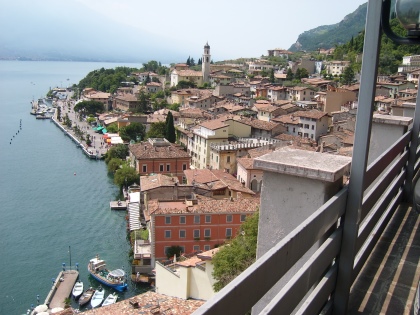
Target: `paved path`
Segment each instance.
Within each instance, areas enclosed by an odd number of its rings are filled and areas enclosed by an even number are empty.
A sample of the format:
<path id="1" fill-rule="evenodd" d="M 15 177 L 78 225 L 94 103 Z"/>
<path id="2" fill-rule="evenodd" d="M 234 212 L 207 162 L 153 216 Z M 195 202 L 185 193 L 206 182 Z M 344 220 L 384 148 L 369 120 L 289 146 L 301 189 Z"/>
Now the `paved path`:
<path id="1" fill-rule="evenodd" d="M 69 297 L 72 291 L 72 289 L 78 277 L 79 272 L 75 270 L 69 270 L 60 273 L 55 282 L 54 286 L 51 291 L 46 300 L 46 304 L 49 304 L 49 309 L 52 309 L 58 307 L 64 308 L 65 304 L 65 299 Z M 49 303 L 47 302 L 49 298 Z"/>
<path id="2" fill-rule="evenodd" d="M 69 118 L 73 123 L 73 127 L 75 124 L 85 134 L 84 137 L 86 140 L 86 134 L 89 134 L 92 142 L 90 146 L 87 146 L 86 141 L 82 141 L 78 135 L 76 135 L 73 129 L 69 129 L 65 125 L 66 131 L 78 139 L 90 153 L 96 155 L 101 156 L 107 152 L 109 148 L 104 139 L 102 133 L 96 133 L 92 128 L 85 120 L 81 121 L 79 116 L 74 110 L 74 105 L 75 101 L 70 99 L 70 94 L 67 100 L 61 100 L 57 101 L 57 105 L 61 107 L 61 118 L 68 114 Z"/>

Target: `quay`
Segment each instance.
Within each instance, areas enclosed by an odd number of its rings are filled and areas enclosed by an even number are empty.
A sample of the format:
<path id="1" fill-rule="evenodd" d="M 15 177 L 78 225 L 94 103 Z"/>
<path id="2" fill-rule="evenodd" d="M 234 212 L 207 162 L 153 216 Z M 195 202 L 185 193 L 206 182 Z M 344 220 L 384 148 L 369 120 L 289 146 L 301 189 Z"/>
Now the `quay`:
<path id="1" fill-rule="evenodd" d="M 68 270 L 66 271 L 60 271 L 60 272 L 54 282 L 51 289 L 46 298 L 44 304 L 48 306 L 48 309 L 60 308 L 65 309 L 65 299 L 69 297 L 80 273 L 76 270 Z M 34 312 L 30 313 L 34 315 Z"/>
<path id="2" fill-rule="evenodd" d="M 127 202 L 125 201 L 111 201 L 110 204 L 110 209 L 113 210 L 126 210 L 127 208 Z"/>

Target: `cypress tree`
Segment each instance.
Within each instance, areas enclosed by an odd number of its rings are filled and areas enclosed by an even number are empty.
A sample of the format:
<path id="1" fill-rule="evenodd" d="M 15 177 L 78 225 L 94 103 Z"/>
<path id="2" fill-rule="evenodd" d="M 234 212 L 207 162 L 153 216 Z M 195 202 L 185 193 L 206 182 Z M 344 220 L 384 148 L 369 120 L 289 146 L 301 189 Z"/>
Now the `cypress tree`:
<path id="1" fill-rule="evenodd" d="M 169 111 L 167 116 L 165 126 L 166 124 L 165 131 L 165 137 L 169 142 L 174 143 L 175 143 L 176 139 L 175 127 L 174 126 L 173 116 L 171 112 Z"/>

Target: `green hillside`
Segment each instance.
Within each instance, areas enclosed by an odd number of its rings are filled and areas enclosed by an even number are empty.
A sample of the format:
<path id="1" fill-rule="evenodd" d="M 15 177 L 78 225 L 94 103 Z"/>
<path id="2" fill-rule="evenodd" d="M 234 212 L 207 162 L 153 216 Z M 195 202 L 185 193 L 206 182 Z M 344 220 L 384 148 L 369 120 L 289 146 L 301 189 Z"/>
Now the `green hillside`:
<path id="1" fill-rule="evenodd" d="M 349 14 L 340 22 L 336 24 L 320 26 L 314 29 L 305 32 L 299 35 L 297 42 L 290 47 L 289 50 L 294 52 L 299 50 L 314 51 L 320 48 L 328 49 L 332 47 L 346 43 L 353 37 L 358 35 L 363 30 L 365 26 L 367 7 L 367 3 L 359 6 L 353 13 Z"/>

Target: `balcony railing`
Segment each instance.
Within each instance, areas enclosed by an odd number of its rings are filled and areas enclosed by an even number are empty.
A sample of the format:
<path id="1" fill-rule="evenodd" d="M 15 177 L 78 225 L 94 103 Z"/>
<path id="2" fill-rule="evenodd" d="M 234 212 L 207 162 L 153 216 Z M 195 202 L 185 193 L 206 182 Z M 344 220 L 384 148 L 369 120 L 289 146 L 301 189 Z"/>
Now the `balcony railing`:
<path id="1" fill-rule="evenodd" d="M 268 252 L 200 308 L 194 314 L 244 314 L 252 308 L 268 291 L 275 284 L 317 243 L 318 248 L 293 277 L 288 282 L 272 301 L 266 305 L 261 314 L 288 314 L 294 312 L 298 314 L 307 314 L 330 313 L 333 303 L 333 299 L 338 271 L 337 265 L 340 258 L 340 253 L 344 222 L 343 217 L 346 209 L 348 190 L 347 185 Z M 401 202 L 406 184 L 409 150 L 408 150 L 412 132 L 409 130 L 396 143 L 373 162 L 368 168 L 366 174 L 366 181 L 358 235 L 356 245 L 357 253 L 355 257 L 351 277 L 352 283 L 357 276 L 391 217 Z M 420 151 L 416 150 L 416 162 L 414 172 L 418 172 Z"/>
<path id="2" fill-rule="evenodd" d="M 375 86 L 379 51 L 379 31 L 382 2 L 370 0 L 368 4 L 360 95 L 350 181 L 349 185 L 342 189 L 263 255 L 252 265 L 197 310 L 194 314 L 246 314 L 260 301 L 265 301 L 259 314 L 346 314 L 351 286 L 354 282 L 396 210 L 403 202 L 411 202 L 413 182 L 419 169 L 419 139 L 420 113 L 416 111 L 412 128 L 406 132 L 377 158 L 367 166 L 372 124 L 372 106 Z M 269 299 L 262 299 L 272 287 L 283 279 L 285 283 L 275 295 Z M 292 278 L 286 275 L 289 271 L 293 272 Z M 419 97 L 416 106 L 420 107 Z M 256 307 L 252 313 L 257 313 Z"/>

